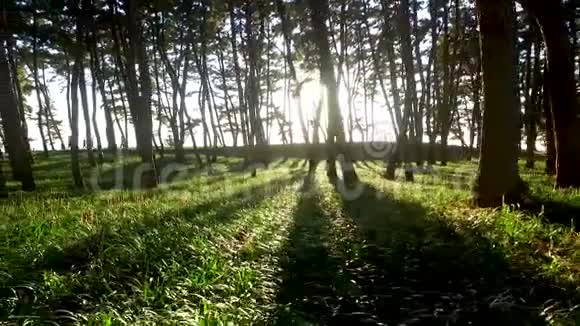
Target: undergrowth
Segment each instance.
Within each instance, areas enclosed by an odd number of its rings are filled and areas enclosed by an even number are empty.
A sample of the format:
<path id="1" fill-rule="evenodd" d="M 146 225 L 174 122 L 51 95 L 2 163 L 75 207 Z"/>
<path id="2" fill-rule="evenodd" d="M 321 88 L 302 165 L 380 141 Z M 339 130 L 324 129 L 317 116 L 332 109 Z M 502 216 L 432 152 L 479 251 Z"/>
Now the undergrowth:
<path id="1" fill-rule="evenodd" d="M 575 325 L 580 319 L 580 245 L 576 223 L 580 204 L 578 191 L 553 191 L 550 177 L 543 175 L 541 165 L 533 170 L 520 169 L 539 207 L 535 210 L 507 206 L 500 209 L 476 209 L 470 206 L 470 183 L 477 167 L 473 162 L 455 163 L 416 175 L 415 183 L 405 183 L 402 176 L 392 182 L 381 178 L 383 167 L 375 161 L 356 165 L 362 181 L 354 193 L 343 194 L 343 186 L 327 181 L 322 163 L 314 175 L 307 175 L 307 166 L 293 159 L 275 162 L 252 178 L 238 159 L 220 159 L 209 169 L 191 168 L 171 182 L 151 191 L 130 189 L 130 184 L 80 192 L 71 190 L 66 156 L 55 156 L 47 160 L 37 159 L 36 176 L 41 188 L 30 195 L 13 191 L 10 197 L 0 203 L 0 321 L 43 323 L 104 325 L 215 324 L 359 324 L 364 321 L 394 324 L 480 324 Z M 112 162 L 100 171 L 102 185 L 119 169 L 136 163 L 132 160 Z M 86 178 L 94 174 L 87 165 L 83 170 Z"/>

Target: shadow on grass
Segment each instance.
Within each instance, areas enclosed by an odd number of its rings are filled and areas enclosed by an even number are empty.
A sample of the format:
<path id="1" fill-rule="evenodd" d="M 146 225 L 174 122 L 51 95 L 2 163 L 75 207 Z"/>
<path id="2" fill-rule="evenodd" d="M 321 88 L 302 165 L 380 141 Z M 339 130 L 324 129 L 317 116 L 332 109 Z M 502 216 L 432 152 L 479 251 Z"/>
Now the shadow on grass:
<path id="1" fill-rule="evenodd" d="M 580 232 L 580 225 L 577 224 L 580 219 L 580 206 L 561 201 L 548 200 L 541 198 L 538 196 L 532 196 L 531 199 L 532 204 L 521 207 L 524 211 L 529 213 L 543 216 L 549 223 L 559 224 L 568 228 L 573 228 L 576 232 Z"/>
<path id="2" fill-rule="evenodd" d="M 273 164 L 272 165 L 272 169 L 275 169 L 285 165 L 288 161 L 289 160 L 288 157 L 284 157 L 280 159 Z"/>
<path id="3" fill-rule="evenodd" d="M 290 166 L 291 169 L 298 168 L 298 167 L 301 162 L 301 160 L 297 159 L 292 159 Z"/>
<path id="4" fill-rule="evenodd" d="M 158 263 L 177 261 L 181 271 L 195 271 L 201 257 L 191 252 L 193 238 L 203 235 L 209 237 L 214 236 L 211 230 L 216 225 L 228 224 L 241 217 L 238 212 L 244 209 L 253 207 L 275 196 L 303 176 L 297 171 L 283 177 L 267 180 L 238 192 L 228 193 L 221 197 L 196 205 L 169 211 L 159 215 L 145 217 L 139 220 L 128 220 L 117 225 L 101 224 L 97 231 L 62 248 L 58 246 L 48 246 L 41 261 L 26 261 L 25 256 L 19 266 L 11 266 L 10 271 L 17 270 L 21 272 L 4 282 L 0 282 L 0 289 L 7 289 L 27 283 L 34 292 L 42 288 L 46 272 L 57 273 L 61 279 L 74 274 L 81 282 L 74 283 L 66 292 L 52 296 L 41 292 L 37 305 L 25 309 L 33 315 L 39 315 L 48 320 L 56 320 L 54 312 L 64 310 L 75 312 L 85 312 L 98 310 L 100 300 L 105 296 L 113 304 L 115 299 L 109 296 L 112 292 L 133 293 L 135 280 L 147 279 L 156 280 L 160 288 L 177 280 L 169 279 L 173 267 Z M 0 298 L 0 320 L 10 312 L 2 309 L 5 302 L 14 302 L 13 311 L 22 311 L 24 306 L 32 304 L 3 294 Z M 153 309 L 164 304 L 160 301 L 145 303 Z M 127 294 L 123 294 L 118 297 L 123 298 Z"/>
<path id="5" fill-rule="evenodd" d="M 543 325 L 545 321 L 540 315 L 542 309 L 554 302 L 573 302 L 574 295 L 540 276 L 532 276 L 521 270 L 514 269 L 492 242 L 472 232 L 459 234 L 442 220 L 430 214 L 419 204 L 395 199 L 369 184 L 363 184 L 363 190 L 355 200 L 347 200 L 338 193 L 340 206 L 338 215 L 327 216 L 320 204 L 320 194 L 310 197 L 302 197 L 295 213 L 295 225 L 291 233 L 287 260 L 283 267 L 283 280 L 278 300 L 282 307 L 277 316 L 277 324 L 316 323 L 338 325 L 376 325 L 381 322 L 394 325 Z M 348 233 L 330 236 L 332 223 L 342 219 L 355 231 L 349 239 Z"/>
<path id="6" fill-rule="evenodd" d="M 344 303 L 341 298 L 349 292 L 345 288 L 348 284 L 348 280 L 344 279 L 341 270 L 345 263 L 342 258 L 331 253 L 328 246 L 330 240 L 331 224 L 324 210 L 320 205 L 321 195 L 314 175 L 306 175 L 300 193 L 300 197 L 294 212 L 294 224 L 290 231 L 289 241 L 283 251 L 285 255 L 282 259 L 282 283 L 276 300 L 279 306 L 275 317 L 277 325 L 289 325 L 304 324 L 309 321 L 328 321 L 334 309 Z"/>
<path id="7" fill-rule="evenodd" d="M 521 271 L 512 269 L 502 253 L 497 250 L 492 242 L 474 233 L 459 234 L 436 216 L 430 216 L 424 208 L 414 203 L 397 200 L 368 184 L 364 184 L 363 194 L 354 200 L 342 200 L 343 215 L 351 220 L 358 230 L 358 234 L 365 242 L 360 261 L 345 268 L 359 286 L 364 289 L 359 301 L 365 303 L 362 307 L 365 312 L 376 315 L 382 321 L 407 324 L 422 323 L 430 325 L 469 324 L 489 325 L 494 324 L 516 324 L 539 325 L 545 324 L 540 314 L 544 305 L 551 300 L 566 298 L 566 294 L 548 280 L 526 275 Z"/>

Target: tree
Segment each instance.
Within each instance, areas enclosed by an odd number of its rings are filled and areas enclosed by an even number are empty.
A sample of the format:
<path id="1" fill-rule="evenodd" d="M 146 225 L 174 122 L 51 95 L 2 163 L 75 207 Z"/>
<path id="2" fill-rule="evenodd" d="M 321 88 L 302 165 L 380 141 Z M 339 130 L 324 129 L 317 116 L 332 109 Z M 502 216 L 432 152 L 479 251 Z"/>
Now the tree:
<path id="1" fill-rule="evenodd" d="M 84 184 L 80 168 L 79 151 L 79 138 L 78 123 L 79 103 L 78 99 L 79 81 L 82 67 L 83 53 L 83 29 L 81 20 L 82 18 L 79 11 L 78 0 L 74 0 L 72 10 L 77 15 L 76 20 L 76 41 L 73 45 L 74 64 L 72 68 L 70 92 L 70 98 L 71 106 L 69 115 L 70 119 L 71 136 L 70 141 L 71 169 L 74 185 L 76 189 L 82 189 Z"/>
<path id="2" fill-rule="evenodd" d="M 474 188 L 475 203 L 481 207 L 491 207 L 500 206 L 503 201 L 510 202 L 517 199 L 521 191 L 521 181 L 519 177 L 517 163 L 518 154 L 519 114 L 518 110 L 515 106 L 515 84 L 513 16 L 513 10 L 511 1 L 507 0 L 496 1 L 478 0 L 477 5 L 480 27 L 484 103 L 483 126 L 483 133 L 478 174 Z"/>
<path id="3" fill-rule="evenodd" d="M 303 84 L 298 81 L 297 75 L 292 54 L 292 44 L 290 23 L 287 14 L 286 6 L 282 0 L 276 0 L 276 8 L 281 21 L 281 25 L 284 42 L 284 54 L 291 78 L 294 83 L 294 91 L 292 92 L 296 105 L 299 117 L 299 121 L 304 138 L 305 143 L 309 143 L 309 139 L 302 106 L 301 95 L 302 86 Z"/>
<path id="4" fill-rule="evenodd" d="M 20 114 L 14 91 L 13 83 L 16 72 L 11 70 L 8 60 L 8 47 L 7 49 L 9 35 L 6 31 L 6 22 L 0 17 L 0 116 L 2 120 L 2 125 L 5 137 L 5 146 L 9 156 L 14 179 L 20 181 L 22 185 L 22 190 L 27 191 L 31 191 L 35 189 L 35 184 L 32 171 L 31 163 L 29 159 L 26 142 L 23 136 Z M 6 7 L 0 7 L 4 14 L 6 18 Z"/>
<path id="5" fill-rule="evenodd" d="M 328 0 L 309 0 L 310 15 L 316 47 L 318 52 L 318 57 L 320 73 L 320 78 L 326 90 L 326 101 L 328 113 L 328 135 L 327 144 L 332 146 L 336 144 L 340 151 L 340 146 L 345 143 L 345 137 L 339 103 L 337 89 L 337 84 L 334 72 L 334 67 L 329 45 L 328 30 L 325 22 L 328 16 Z M 343 160 L 341 163 L 344 182 L 347 186 L 353 186 L 358 180 L 354 165 L 345 151 Z M 329 160 L 328 173 L 330 178 L 336 178 L 336 171 L 334 159 L 334 148 L 329 155 Z"/>
<path id="6" fill-rule="evenodd" d="M 141 158 L 142 163 L 147 166 L 142 177 L 142 185 L 146 188 L 157 187 L 157 179 L 155 162 L 152 139 L 153 137 L 153 127 L 151 107 L 151 96 L 152 88 L 146 51 L 143 39 L 143 30 L 141 14 L 135 1 L 126 1 L 124 9 L 126 16 L 126 24 L 128 43 L 123 47 L 125 56 L 127 62 L 126 69 L 129 105 L 134 124 L 137 143 L 137 148 Z M 138 76 L 137 73 L 136 66 L 138 66 Z"/>
<path id="7" fill-rule="evenodd" d="M 574 72 L 574 61 L 572 56 L 568 30 L 565 23 L 562 4 L 561 0 L 548 1 L 534 0 L 527 0 L 523 3 L 536 19 L 541 29 L 547 50 L 548 68 L 549 78 L 548 89 L 554 126 L 556 153 L 556 187 L 560 188 L 575 187 L 580 187 L 580 137 L 577 136 L 580 129 L 580 113 L 576 96 L 576 84 Z"/>

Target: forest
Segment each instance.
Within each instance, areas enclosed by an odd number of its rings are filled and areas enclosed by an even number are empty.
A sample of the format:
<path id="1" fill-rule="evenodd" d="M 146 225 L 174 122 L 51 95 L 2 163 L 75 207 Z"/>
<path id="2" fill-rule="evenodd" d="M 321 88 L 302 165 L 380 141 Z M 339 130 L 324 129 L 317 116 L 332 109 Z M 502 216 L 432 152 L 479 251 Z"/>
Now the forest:
<path id="1" fill-rule="evenodd" d="M 0 0 L 0 325 L 572 325 L 580 323 L 580 114 L 580 2 L 571 0 Z"/>

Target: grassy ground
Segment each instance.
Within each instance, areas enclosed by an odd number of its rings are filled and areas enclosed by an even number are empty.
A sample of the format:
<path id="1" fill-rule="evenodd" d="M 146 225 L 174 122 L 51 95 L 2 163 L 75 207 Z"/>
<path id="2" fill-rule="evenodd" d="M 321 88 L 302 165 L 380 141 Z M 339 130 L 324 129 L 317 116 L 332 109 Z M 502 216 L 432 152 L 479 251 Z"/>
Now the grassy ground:
<path id="1" fill-rule="evenodd" d="M 91 185 L 99 191 L 74 192 L 69 189 L 68 157 L 64 156 L 37 161 L 36 172 L 40 190 L 33 194 L 14 193 L 0 204 L 0 326 L 3 321 L 94 325 L 219 324 L 360 324 L 364 322 L 415 325 L 577 325 L 580 321 L 580 242 L 574 220 L 580 210 L 580 195 L 575 191 L 555 192 L 539 167 L 534 171 L 521 170 L 540 206 L 525 210 L 510 206 L 497 210 L 474 209 L 469 206 L 469 185 L 477 165 L 468 162 L 435 168 L 430 174 L 417 174 L 415 184 L 381 179 L 382 166 L 375 162 L 356 163 L 362 181 L 359 188 L 345 192 L 342 186 L 329 184 L 321 165 L 315 175 L 309 176 L 303 163 L 291 160 L 275 162 L 267 169 L 259 169 L 257 178 L 251 178 L 234 159 L 220 159 L 211 170 L 185 169 L 170 182 L 150 192 L 132 190 L 127 178 L 137 168 L 134 160 L 105 166 Z M 85 178 L 98 175 L 85 166 Z M 124 181 L 115 183 L 114 175 L 120 175 Z"/>

